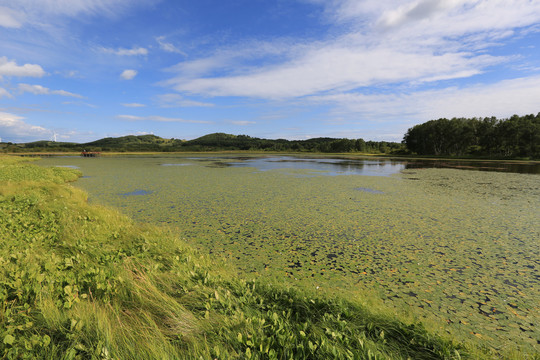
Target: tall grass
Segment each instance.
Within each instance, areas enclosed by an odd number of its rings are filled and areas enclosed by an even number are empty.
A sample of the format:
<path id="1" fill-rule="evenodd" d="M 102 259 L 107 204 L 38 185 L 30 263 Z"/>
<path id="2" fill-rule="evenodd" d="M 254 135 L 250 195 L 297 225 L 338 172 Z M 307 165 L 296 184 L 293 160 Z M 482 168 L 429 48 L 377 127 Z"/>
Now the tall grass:
<path id="1" fill-rule="evenodd" d="M 406 324 L 394 318 L 376 313 L 352 300 L 315 294 L 307 290 L 235 278 L 235 271 L 219 260 L 203 256 L 165 229 L 135 223 L 115 210 L 87 204 L 86 194 L 64 182 L 75 180 L 81 173 L 67 168 L 41 168 L 14 158 L 0 157 L 0 357 L 8 359 L 275 359 L 451 359 L 489 357 L 488 353 L 443 339 L 426 331 L 421 324 Z"/>

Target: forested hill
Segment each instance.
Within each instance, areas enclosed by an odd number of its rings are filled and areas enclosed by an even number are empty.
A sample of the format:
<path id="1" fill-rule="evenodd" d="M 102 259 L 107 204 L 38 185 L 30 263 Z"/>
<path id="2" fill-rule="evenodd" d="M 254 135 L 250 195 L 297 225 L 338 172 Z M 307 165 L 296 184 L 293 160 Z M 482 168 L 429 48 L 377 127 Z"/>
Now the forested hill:
<path id="1" fill-rule="evenodd" d="M 110 137 L 83 144 L 62 142 L 42 141 L 18 144 L 0 143 L 0 152 L 11 153 L 34 152 L 78 152 L 82 151 L 123 152 L 173 152 L 242 150 L 263 151 L 344 153 L 351 152 L 382 154 L 400 154 L 440 156 L 500 158 L 517 158 L 540 159 L 540 113 L 537 115 L 513 116 L 507 119 L 498 119 L 494 117 L 478 118 L 458 118 L 433 120 L 411 127 L 405 135 L 402 143 L 379 141 L 366 141 L 362 139 L 342 139 L 323 137 L 304 140 L 265 139 L 243 135 L 234 135 L 222 133 L 213 133 L 192 140 L 166 139 L 154 135 L 128 136 L 114 138 Z"/>
<path id="2" fill-rule="evenodd" d="M 404 137 L 403 142 L 409 151 L 421 155 L 450 156 L 464 156 L 502 158 L 519 158 L 540 159 L 540 112 L 536 115 L 514 116 L 507 119 L 498 119 L 494 117 L 484 118 L 460 118 L 432 120 L 410 128 Z"/>
<path id="3" fill-rule="evenodd" d="M 289 140 L 283 139 L 271 140 L 252 137 L 245 135 L 234 135 L 222 133 L 213 133 L 192 140 L 166 139 L 154 135 L 128 136 L 113 138 L 106 138 L 84 144 L 46 141 L 18 144 L 5 143 L 0 145 L 3 152 L 65 152 L 74 151 L 133 152 L 145 152 L 149 151 L 156 152 L 205 151 L 240 150 L 265 151 L 280 151 L 327 152 L 340 153 L 344 152 L 387 153 L 403 150 L 403 144 L 392 142 L 384 142 L 366 141 L 359 139 L 316 138 L 305 140 Z"/>

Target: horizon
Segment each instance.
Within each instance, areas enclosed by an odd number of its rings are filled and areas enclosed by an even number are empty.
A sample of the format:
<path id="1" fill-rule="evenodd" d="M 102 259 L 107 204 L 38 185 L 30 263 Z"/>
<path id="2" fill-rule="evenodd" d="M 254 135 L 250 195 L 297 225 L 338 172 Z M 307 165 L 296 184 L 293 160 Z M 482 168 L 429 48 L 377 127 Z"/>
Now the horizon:
<path id="1" fill-rule="evenodd" d="M 316 139 L 321 138 L 330 138 L 325 136 L 318 137 L 306 139 L 302 139 L 292 140 L 280 138 L 263 138 L 255 137 L 244 134 L 235 134 L 221 133 L 213 133 L 205 134 L 199 137 L 191 139 L 171 138 L 162 137 L 158 135 L 152 134 L 135 135 L 129 134 L 116 137 L 108 137 L 91 140 L 87 142 L 66 141 L 62 141 L 42 139 L 24 143 L 11 143 L 16 145 L 39 142 L 66 143 L 72 143 L 80 145 L 85 145 L 85 144 L 102 140 L 109 138 L 115 139 L 130 136 L 141 136 L 150 135 L 158 137 L 165 140 L 178 140 L 188 142 L 186 141 L 196 140 L 202 137 L 210 135 L 218 134 L 231 135 L 236 137 L 241 136 L 247 136 L 251 138 L 256 139 L 274 141 L 280 140 L 295 141 L 303 141 Z M 351 140 L 363 140 L 367 142 L 384 142 L 385 140 L 378 141 L 360 138 L 331 138 L 336 140 L 344 139 Z M 6 144 L 11 142 L 2 141 L 2 138 L 0 138 L 0 143 Z M 398 141 L 397 144 L 402 142 Z M 392 140 L 387 142 L 393 142 Z"/>
<path id="2" fill-rule="evenodd" d="M 418 124 L 441 118 L 495 117 L 502 119 L 515 115 L 537 114 L 540 110 L 540 2 L 521 0 L 408 0 L 404 1 L 350 0 L 237 1 L 225 3 L 213 0 L 195 2 L 168 0 L 39 0 L 0 0 L 0 135 L 2 142 L 22 143 L 40 141 L 87 143 L 108 137 L 153 134 L 160 137 L 190 140 L 213 133 L 241 134 L 264 139 L 302 140 L 324 137 L 400 142 L 408 129 Z"/>

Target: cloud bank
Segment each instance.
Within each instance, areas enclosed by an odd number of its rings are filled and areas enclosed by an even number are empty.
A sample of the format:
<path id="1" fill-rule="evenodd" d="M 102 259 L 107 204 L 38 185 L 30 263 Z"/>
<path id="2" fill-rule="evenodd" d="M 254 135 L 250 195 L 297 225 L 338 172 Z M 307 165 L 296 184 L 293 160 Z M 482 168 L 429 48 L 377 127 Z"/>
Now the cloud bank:
<path id="1" fill-rule="evenodd" d="M 379 87 L 406 83 L 416 85 L 455 79 L 468 78 L 488 72 L 494 66 L 504 64 L 514 59 L 507 56 L 490 54 L 489 48 L 520 31 L 535 31 L 534 25 L 540 23 L 540 3 L 523 0 L 510 1 L 476 0 L 452 0 L 376 1 L 336 0 L 326 2 L 327 15 L 338 27 L 343 26 L 345 30 L 339 36 L 316 42 L 269 43 L 265 42 L 251 43 L 245 48 L 219 49 L 207 57 L 182 62 L 170 70 L 178 74 L 166 83 L 180 93 L 196 94 L 206 96 L 229 96 L 271 99 L 285 99 L 319 95 L 330 92 L 340 93 L 354 91 L 361 92 L 368 87 Z M 268 49 L 278 44 L 284 46 L 279 50 L 284 60 L 261 66 L 251 67 L 247 64 L 258 55 L 263 59 L 269 55 Z"/>
<path id="2" fill-rule="evenodd" d="M 5 112 L 0 112 L 0 133 L 4 139 L 8 138 L 12 141 L 17 142 L 21 139 L 29 140 L 27 139 L 41 140 L 48 137 L 52 134 L 51 130 L 42 127 L 29 124 L 23 121 L 24 117 Z"/>

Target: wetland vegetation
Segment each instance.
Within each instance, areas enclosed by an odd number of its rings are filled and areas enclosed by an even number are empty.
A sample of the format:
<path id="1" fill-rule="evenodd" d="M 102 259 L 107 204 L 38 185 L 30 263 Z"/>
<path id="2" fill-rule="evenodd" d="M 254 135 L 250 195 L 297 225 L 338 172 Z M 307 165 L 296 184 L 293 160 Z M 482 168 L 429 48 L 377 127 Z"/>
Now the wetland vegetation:
<path id="1" fill-rule="evenodd" d="M 76 157 L 52 158 L 39 161 L 41 165 L 77 166 L 86 176 L 75 184 L 89 192 L 91 204 L 113 205 L 138 222 L 164 225 L 184 241 L 215 259 L 223 258 L 238 271 L 236 275 L 248 281 L 276 283 L 326 299 L 338 296 L 366 304 L 371 309 L 387 309 L 397 318 L 423 322 L 430 333 L 465 344 L 475 343 L 474 358 L 505 356 L 515 351 L 515 358 L 538 358 L 540 281 L 538 277 L 540 226 L 540 188 L 537 174 L 461 170 L 449 168 L 419 168 L 416 164 L 387 161 L 362 163 L 353 159 L 269 158 L 224 156 L 220 157 L 197 154 L 182 156 L 152 156 L 81 159 Z M 371 176 L 359 176 L 366 168 L 379 171 Z M 453 350 L 441 357 L 454 357 Z M 468 351 L 458 349 L 465 358 Z"/>
<path id="2" fill-rule="evenodd" d="M 212 199 L 221 188 L 215 188 L 211 182 L 203 184 L 197 193 L 203 196 L 176 198 L 166 192 L 166 181 L 138 193 L 139 181 L 150 175 L 147 171 L 138 172 L 132 177 L 115 170 L 133 170 L 144 165 L 171 172 L 171 188 L 193 189 L 194 184 L 188 184 L 189 174 L 196 166 L 161 166 L 153 159 L 86 159 L 94 162 L 80 163 L 78 158 L 48 159 L 63 167 L 39 167 L 15 157 L 0 157 L 0 357 L 8 359 L 230 359 L 439 359 L 490 358 L 488 351 L 428 331 L 418 322 L 400 321 L 396 314 L 362 303 L 355 296 L 331 295 L 306 286 L 296 286 L 291 277 L 276 273 L 279 285 L 267 279 L 247 276 L 251 270 L 258 271 L 258 259 L 245 265 L 244 276 L 238 276 L 236 270 L 216 255 L 209 256 L 190 247 L 182 237 L 193 243 L 206 234 L 213 234 L 207 240 L 243 241 L 238 237 L 232 237 L 242 225 L 259 237 L 252 218 L 246 218 L 244 223 L 221 223 L 222 216 L 228 216 L 221 207 L 213 209 Z M 137 222 L 113 209 L 96 204 L 116 197 L 126 201 L 124 211 L 132 200 L 148 200 L 157 194 L 167 206 L 183 206 L 186 212 L 182 215 L 190 225 L 177 232 L 172 228 Z M 82 173 L 73 167 L 79 168 L 88 176 L 79 180 L 103 181 L 88 204 L 86 193 L 66 183 L 77 179 Z M 267 187 L 271 194 L 279 194 L 279 178 L 307 179 L 275 172 L 263 172 L 272 175 Z M 242 186 L 248 196 L 258 173 L 250 169 L 233 169 L 248 180 Z M 233 171 L 231 167 L 200 167 L 196 170 L 199 182 L 214 171 Z M 277 231 L 293 233 L 293 229 L 282 224 L 259 230 L 268 236 Z M 287 238 L 272 239 L 277 251 L 302 252 L 283 245 Z M 259 208 L 260 220 L 269 219 L 271 203 Z M 116 178 L 126 184 L 113 190 L 107 182 Z M 332 258 L 324 249 L 332 250 L 332 245 L 319 242 L 322 255 Z M 287 259 L 281 258 L 273 268 L 288 267 Z M 195 211 L 196 202 L 206 214 L 201 219 Z M 235 196 L 232 210 L 237 210 L 242 200 Z M 361 200 L 361 194 L 373 195 L 355 190 L 355 200 Z M 216 198 L 228 204 L 227 192 Z M 192 169 L 183 175 L 176 172 L 182 169 Z M 226 250 L 232 255 L 237 249 L 233 246 Z M 166 199 L 184 202 L 170 205 Z M 287 200 L 278 195 L 276 202 Z M 232 185 L 233 177 L 223 185 Z M 381 188 L 372 182 L 370 188 Z M 203 221 L 204 227 L 193 226 Z M 326 265 L 329 274 L 334 271 Z"/>

